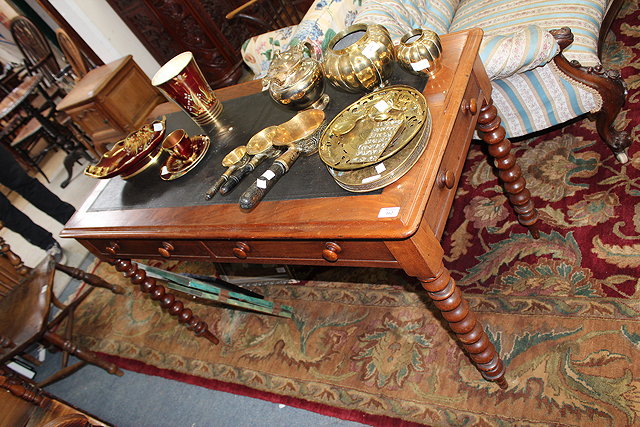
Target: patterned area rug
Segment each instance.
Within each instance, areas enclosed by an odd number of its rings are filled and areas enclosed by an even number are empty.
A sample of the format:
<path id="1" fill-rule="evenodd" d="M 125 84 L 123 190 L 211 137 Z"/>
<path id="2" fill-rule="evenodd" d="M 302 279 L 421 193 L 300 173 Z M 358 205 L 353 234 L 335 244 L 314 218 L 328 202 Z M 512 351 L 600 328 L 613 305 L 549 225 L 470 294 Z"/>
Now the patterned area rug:
<path id="1" fill-rule="evenodd" d="M 295 317 L 290 320 L 220 307 L 193 307 L 214 329 L 222 344 L 215 347 L 187 331 L 131 285 L 126 287 L 130 295 L 115 296 L 97 289 L 78 311 L 76 334 L 83 344 L 110 357 L 125 368 L 310 409 L 325 414 L 372 424 L 487 425 L 640 425 L 640 303 L 638 296 L 640 257 L 640 51 L 640 21 L 637 1 L 629 1 L 620 13 L 607 47 L 607 66 L 621 71 L 629 91 L 627 108 L 616 125 L 627 130 L 635 141 L 629 152 L 630 161 L 622 166 L 598 139 L 593 125 L 585 119 L 536 139 L 513 143 L 542 219 L 540 240 L 532 240 L 515 221 L 479 145 L 472 147 L 443 242 L 447 255 L 447 265 L 466 293 L 507 365 L 508 390 L 483 381 L 462 353 L 415 282 L 396 270 L 348 269 L 316 270 L 311 281 L 251 286 L 269 298 L 294 307 Z M 155 264 L 176 271 L 215 275 L 211 265 L 173 262 Z M 107 264 L 100 264 L 97 273 L 114 282 L 127 282 Z"/>

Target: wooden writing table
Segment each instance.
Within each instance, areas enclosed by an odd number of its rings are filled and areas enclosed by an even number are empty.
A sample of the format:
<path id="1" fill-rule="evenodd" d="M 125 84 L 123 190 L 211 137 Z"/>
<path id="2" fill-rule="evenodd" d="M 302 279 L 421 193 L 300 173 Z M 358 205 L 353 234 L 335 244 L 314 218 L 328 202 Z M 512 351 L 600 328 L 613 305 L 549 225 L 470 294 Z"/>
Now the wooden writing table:
<path id="1" fill-rule="evenodd" d="M 400 268 L 410 275 L 418 278 L 483 377 L 506 387 L 503 364 L 480 324 L 442 262 L 443 250 L 439 242 L 455 192 L 475 126 L 488 144 L 508 196 L 522 224 L 527 225 L 535 237 L 537 216 L 524 182 L 490 98 L 491 86 L 477 53 L 482 37 L 482 30 L 476 29 L 443 36 L 443 67 L 436 78 L 429 80 L 424 91 L 432 115 L 433 130 L 424 154 L 404 177 L 380 191 L 358 195 L 271 200 L 263 200 L 252 212 L 242 212 L 237 203 L 206 204 L 202 201 L 204 190 L 221 172 L 220 157 L 202 167 L 194 179 L 203 181 L 201 194 L 183 196 L 194 198 L 194 203 L 176 207 L 142 207 L 123 209 L 91 209 L 109 183 L 103 182 L 63 229 L 61 236 L 77 239 L 95 255 L 113 264 L 172 314 L 199 334 L 209 333 L 206 325 L 152 279 L 145 276 L 130 259 L 147 258 L 197 259 L 223 263 L 230 262 L 358 266 Z M 261 83 L 254 81 L 216 91 L 222 102 L 259 91 Z M 131 182 L 124 185 L 121 195 L 147 191 Z M 383 208 L 397 208 L 397 215 L 386 218 L 378 217 Z M 181 178 L 167 186 L 166 192 L 180 192 Z M 280 181 L 276 188 L 282 185 L 300 165 L 296 164 Z M 236 190 L 232 195 L 236 202 L 240 192 Z M 220 149 L 221 156 L 233 147 Z M 334 184 L 327 172 L 325 179 Z M 247 141 L 235 141 L 239 145 Z"/>

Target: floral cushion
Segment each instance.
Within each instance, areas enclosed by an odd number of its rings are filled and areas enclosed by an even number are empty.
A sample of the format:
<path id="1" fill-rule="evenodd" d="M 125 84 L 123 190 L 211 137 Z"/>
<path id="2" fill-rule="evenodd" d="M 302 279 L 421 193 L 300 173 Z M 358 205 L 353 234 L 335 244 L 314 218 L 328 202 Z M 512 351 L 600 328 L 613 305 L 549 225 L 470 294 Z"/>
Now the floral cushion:
<path id="1" fill-rule="evenodd" d="M 268 70 L 274 50 L 285 50 L 291 45 L 295 45 L 306 41 L 311 43 L 318 50 L 324 50 L 335 34 L 352 24 L 357 12 L 364 0 L 315 0 L 299 25 L 277 30 L 254 37 L 245 42 L 241 50 L 244 61 L 252 70 L 257 78 L 263 77 Z"/>
<path id="2" fill-rule="evenodd" d="M 369 0 L 364 2 L 355 19 L 354 23 L 372 23 L 384 25 L 389 31 L 394 42 L 399 40 L 403 35 L 416 28 L 430 29 L 441 35 L 447 33 L 458 6 L 459 0 Z"/>
<path id="3" fill-rule="evenodd" d="M 546 30 L 557 29 L 563 27 L 570 27 L 574 35 L 574 42 L 564 52 L 569 60 L 576 59 L 586 66 L 592 66 L 600 64 L 597 54 L 597 40 L 606 7 L 607 0 L 462 0 L 459 6 L 449 30 L 451 32 L 477 27 L 482 28 L 487 36 L 513 34 L 514 28 L 529 25 L 536 25 Z"/>

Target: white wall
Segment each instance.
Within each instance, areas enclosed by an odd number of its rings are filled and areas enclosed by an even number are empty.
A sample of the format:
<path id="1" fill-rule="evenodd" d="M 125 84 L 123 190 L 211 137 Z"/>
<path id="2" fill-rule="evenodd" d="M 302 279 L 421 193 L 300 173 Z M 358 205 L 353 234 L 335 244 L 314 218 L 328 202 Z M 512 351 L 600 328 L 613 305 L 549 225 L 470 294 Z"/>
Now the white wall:
<path id="1" fill-rule="evenodd" d="M 129 54 L 133 55 L 135 61 L 147 75 L 151 78 L 160 67 L 158 63 L 105 0 L 50 0 L 50 2 L 100 58 L 105 64 L 123 57 Z"/>
<path id="2" fill-rule="evenodd" d="M 14 62 L 22 62 L 22 55 L 16 45 L 14 44 L 9 30 L 6 26 L 13 17 L 18 16 L 15 10 L 3 0 L 0 0 L 0 18 L 3 22 L 0 25 L 0 59 L 3 63 Z"/>

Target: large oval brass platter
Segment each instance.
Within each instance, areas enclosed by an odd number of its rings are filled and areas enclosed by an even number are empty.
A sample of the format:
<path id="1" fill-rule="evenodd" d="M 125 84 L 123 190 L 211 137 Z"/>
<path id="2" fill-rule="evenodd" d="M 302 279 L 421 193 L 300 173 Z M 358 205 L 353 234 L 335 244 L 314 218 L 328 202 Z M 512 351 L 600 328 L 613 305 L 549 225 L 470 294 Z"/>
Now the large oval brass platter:
<path id="1" fill-rule="evenodd" d="M 429 115 L 429 110 L 424 96 L 416 89 L 403 85 L 394 85 L 366 95 L 344 109 L 330 122 L 319 143 L 319 155 L 325 164 L 336 170 L 352 170 L 367 167 L 385 160 L 395 154 L 408 144 L 422 128 Z"/>
<path id="2" fill-rule="evenodd" d="M 340 170 L 327 166 L 328 170 L 338 185 L 349 191 L 356 192 L 364 192 L 376 190 L 384 187 L 396 181 L 408 172 L 416 163 L 424 151 L 428 143 L 432 126 L 431 117 L 428 111 L 423 126 L 415 137 L 405 146 L 392 156 L 378 163 L 362 168 L 354 170 Z"/>

